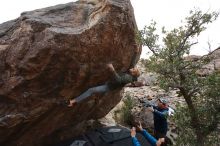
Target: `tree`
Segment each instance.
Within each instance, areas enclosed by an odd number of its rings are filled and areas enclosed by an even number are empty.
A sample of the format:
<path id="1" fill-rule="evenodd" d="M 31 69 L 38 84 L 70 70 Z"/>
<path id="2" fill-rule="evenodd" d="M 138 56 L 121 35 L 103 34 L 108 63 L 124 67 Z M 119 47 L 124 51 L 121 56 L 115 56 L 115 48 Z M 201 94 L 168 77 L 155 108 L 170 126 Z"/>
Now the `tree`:
<path id="1" fill-rule="evenodd" d="M 211 58 L 207 56 L 201 57 L 198 61 L 193 61 L 187 58 L 190 52 L 191 47 L 196 44 L 195 38 L 199 36 L 201 32 L 205 30 L 207 25 L 217 19 L 218 13 L 214 12 L 210 13 L 204 13 L 201 11 L 196 9 L 190 12 L 190 16 L 185 18 L 186 22 L 185 25 L 167 32 L 164 27 L 161 32 L 164 36 L 162 40 L 163 44 L 159 46 L 159 35 L 155 34 L 156 28 L 156 22 L 152 22 L 149 26 L 146 26 L 143 30 L 139 31 L 139 40 L 142 45 L 147 46 L 151 50 L 153 54 L 146 63 L 146 68 L 159 74 L 159 81 L 161 87 L 167 90 L 170 88 L 175 88 L 179 90 L 179 94 L 184 98 L 187 106 L 180 106 L 177 111 L 176 118 L 176 123 L 179 129 L 179 136 L 178 145 L 200 145 L 198 146 L 210 145 L 210 140 L 216 139 L 216 130 L 220 120 L 220 92 L 218 91 L 220 88 L 220 73 L 216 72 L 205 77 L 201 77 L 198 73 L 198 70 L 205 64 L 210 61 Z"/>

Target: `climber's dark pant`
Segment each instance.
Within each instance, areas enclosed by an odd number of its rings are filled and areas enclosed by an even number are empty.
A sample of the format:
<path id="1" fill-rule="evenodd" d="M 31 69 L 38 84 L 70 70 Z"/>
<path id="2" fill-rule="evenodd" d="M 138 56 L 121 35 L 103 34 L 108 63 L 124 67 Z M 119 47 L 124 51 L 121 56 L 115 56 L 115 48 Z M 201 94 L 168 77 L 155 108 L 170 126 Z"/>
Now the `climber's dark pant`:
<path id="1" fill-rule="evenodd" d="M 166 137 L 166 133 L 162 133 L 158 131 L 154 131 L 154 135 L 157 140 L 160 138 L 165 138 Z"/>

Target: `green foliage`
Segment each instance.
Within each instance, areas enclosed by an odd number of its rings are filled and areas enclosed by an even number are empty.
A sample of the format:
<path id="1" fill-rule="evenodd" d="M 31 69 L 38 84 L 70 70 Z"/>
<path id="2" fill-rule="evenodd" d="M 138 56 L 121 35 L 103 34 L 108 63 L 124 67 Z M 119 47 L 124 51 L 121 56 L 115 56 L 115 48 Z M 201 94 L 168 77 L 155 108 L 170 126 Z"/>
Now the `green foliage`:
<path id="1" fill-rule="evenodd" d="M 156 22 L 152 21 L 151 24 L 152 25 L 146 26 L 145 26 L 143 30 L 139 31 L 138 36 L 137 34 L 138 38 L 137 36 L 139 42 L 145 46 L 146 46 L 152 51 L 155 53 L 156 53 L 159 47 L 160 46 L 156 44 L 159 38 L 159 35 L 155 34 L 156 29 L 155 25 L 156 27 Z"/>
<path id="2" fill-rule="evenodd" d="M 178 105 L 174 117 L 174 121 L 177 126 L 178 137 L 175 142 L 177 146 L 197 146 L 197 139 L 195 135 L 194 128 L 195 127 L 192 127 L 190 115 L 190 111 L 187 106 Z M 220 141 L 219 137 L 218 139 L 219 133 L 215 130 L 214 130 L 210 132 L 209 133 L 206 137 L 205 142 L 204 140 L 204 145 L 216 146 L 219 145 Z M 204 111 L 204 106 L 203 108 L 199 107 L 197 109 L 198 113 L 201 118 L 199 119 L 201 120 L 207 116 L 202 115 L 205 113 L 202 111 L 203 109 Z M 204 123 L 203 127 L 204 126 L 208 127 L 206 126 L 210 123 Z M 208 128 L 202 127 L 201 126 L 201 130 L 204 130 Z M 206 121 L 206 122 L 210 120 L 205 119 L 204 122 Z M 210 108 L 205 108 L 207 110 Z M 200 111 L 198 110 L 200 109 L 202 110 Z"/>
<path id="3" fill-rule="evenodd" d="M 124 105 L 121 110 L 122 110 L 122 122 L 126 124 L 131 125 L 132 119 L 131 111 L 134 105 L 134 101 L 129 94 L 127 94 L 124 100 Z"/>
<path id="4" fill-rule="evenodd" d="M 194 133 L 192 129 L 194 129 L 189 125 L 191 125 L 190 122 L 190 116 L 189 112 L 190 112 L 187 107 L 184 107 L 180 105 L 178 106 L 177 107 L 176 112 L 174 116 L 174 121 L 177 126 L 178 126 L 177 133 L 179 138 L 175 141 L 177 146 L 181 146 L 182 145 L 186 146 L 188 145 L 193 146 L 196 142 L 196 138 L 193 133 Z M 189 126 L 186 126 L 187 125 Z"/>
<path id="5" fill-rule="evenodd" d="M 150 58 L 150 60 L 146 62 L 146 66 L 149 70 L 159 74 L 159 82 L 161 87 L 168 91 L 169 87 L 178 88 L 180 91 L 180 95 L 184 97 L 187 105 L 186 107 L 179 107 L 176 116 L 176 123 L 179 128 L 179 134 L 178 145 L 204 145 L 216 138 L 215 136 L 217 125 L 220 121 L 219 117 L 220 107 L 219 99 L 220 95 L 219 89 L 220 89 L 220 73 L 214 73 L 206 77 L 199 77 L 198 70 L 212 58 L 204 57 L 196 61 L 193 61 L 188 57 L 191 47 L 196 44 L 195 38 L 199 36 L 200 33 L 206 29 L 207 24 L 212 22 L 217 19 L 218 13 L 214 12 L 210 13 L 203 13 L 199 10 L 195 10 L 190 12 L 190 16 L 185 18 L 185 25 L 167 32 L 165 28 L 162 29 L 163 36 L 163 45 L 158 45 L 159 35 L 155 34 L 156 28 L 156 23 L 154 22 L 139 32 L 139 39 L 143 45 L 147 46 L 151 50 L 153 54 Z"/>

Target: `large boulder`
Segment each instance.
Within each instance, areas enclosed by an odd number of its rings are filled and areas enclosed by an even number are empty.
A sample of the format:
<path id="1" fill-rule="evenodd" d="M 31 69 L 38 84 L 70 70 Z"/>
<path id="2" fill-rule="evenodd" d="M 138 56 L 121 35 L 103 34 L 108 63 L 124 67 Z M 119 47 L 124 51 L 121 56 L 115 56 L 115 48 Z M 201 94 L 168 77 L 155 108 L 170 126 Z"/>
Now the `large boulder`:
<path id="1" fill-rule="evenodd" d="M 129 0 L 80 0 L 74 3 L 69 3 L 22 13 L 18 19 L 6 22 L 0 25 L 0 145 L 50 145 L 67 138 L 75 136 L 83 132 L 86 127 L 85 123 L 90 119 L 100 118 L 106 115 L 121 99 L 120 90 L 114 90 L 104 95 L 97 94 L 73 108 L 60 104 L 65 100 L 71 97 L 75 97 L 90 87 L 104 84 L 109 78 L 111 74 L 106 68 L 106 64 L 111 62 L 117 71 L 125 71 L 129 68 L 135 49 L 133 45 L 135 41 L 135 33 L 137 28 L 131 4 Z"/>

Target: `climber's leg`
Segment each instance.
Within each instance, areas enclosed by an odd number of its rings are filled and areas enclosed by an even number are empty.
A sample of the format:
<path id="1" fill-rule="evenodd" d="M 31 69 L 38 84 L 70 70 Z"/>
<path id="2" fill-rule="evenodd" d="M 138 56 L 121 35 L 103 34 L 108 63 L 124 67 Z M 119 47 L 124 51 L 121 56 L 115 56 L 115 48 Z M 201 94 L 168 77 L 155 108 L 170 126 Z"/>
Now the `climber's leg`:
<path id="1" fill-rule="evenodd" d="M 94 93 L 104 93 L 110 90 L 109 89 L 109 88 L 107 84 L 106 84 L 99 86 L 90 88 L 79 96 L 71 100 L 70 101 L 69 107 L 70 106 L 71 106 L 76 103 L 78 103 L 90 96 Z"/>

